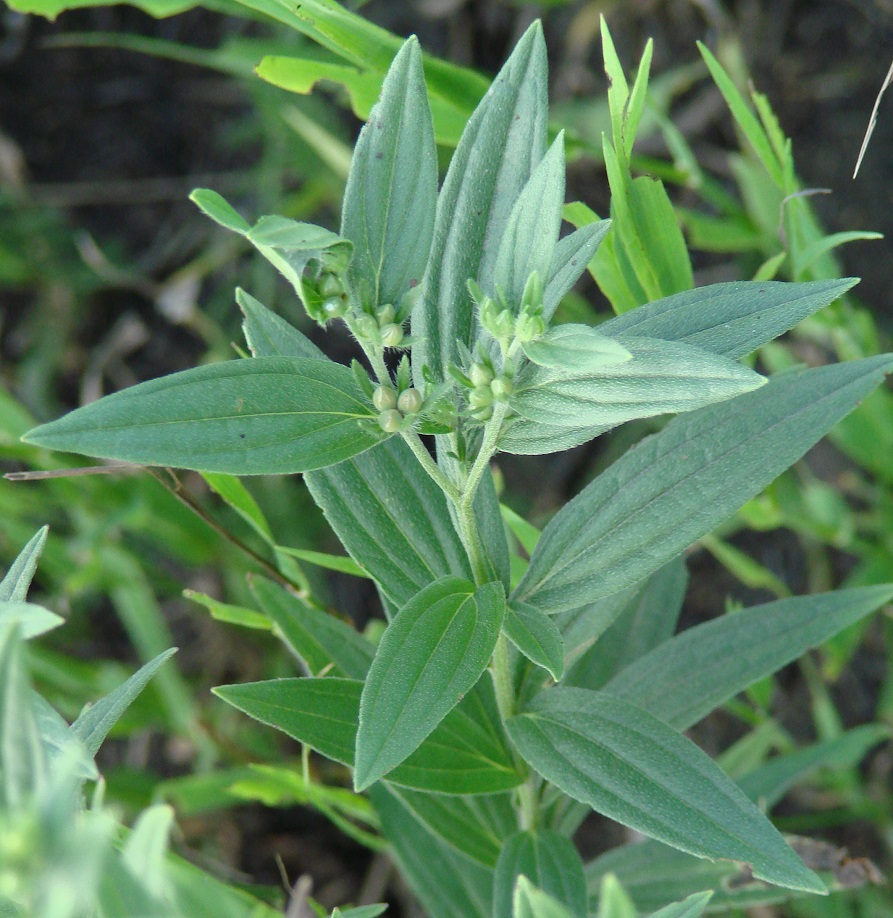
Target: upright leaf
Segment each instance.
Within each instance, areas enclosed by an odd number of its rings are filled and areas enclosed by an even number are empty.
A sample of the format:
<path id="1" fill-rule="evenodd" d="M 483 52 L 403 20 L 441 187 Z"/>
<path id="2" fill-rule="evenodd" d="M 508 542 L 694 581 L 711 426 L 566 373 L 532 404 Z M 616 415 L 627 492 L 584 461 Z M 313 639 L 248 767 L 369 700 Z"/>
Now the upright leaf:
<path id="1" fill-rule="evenodd" d="M 527 571 L 513 596 L 552 614 L 598 600 L 639 581 L 678 554 L 753 497 L 812 446 L 880 382 L 893 365 L 889 354 L 859 361 L 780 374 L 758 390 L 675 419 L 665 429 L 634 447 L 567 505 L 545 527 Z"/>
<path id="2" fill-rule="evenodd" d="M 480 678 L 494 649 L 505 611 L 505 596 L 500 582 L 476 588 L 471 582 L 448 576 L 431 584 L 402 607 L 382 638 L 363 690 L 357 739 L 354 783 L 357 791 L 365 788 L 389 772 L 411 754 Z"/>
<path id="3" fill-rule="evenodd" d="M 535 23 L 524 35 L 470 119 L 453 156 L 438 201 L 433 242 L 421 299 L 412 313 L 412 331 L 416 340 L 413 367 L 417 385 L 423 385 L 422 367 L 427 364 L 438 381 L 446 379 L 447 367 L 460 359 L 457 341 L 472 346 L 475 326 L 473 307 L 467 288 L 469 278 L 480 280 L 492 272 L 512 207 L 546 150 L 547 107 L 547 60 L 541 25 Z"/>
<path id="4" fill-rule="evenodd" d="M 562 299 L 571 289 L 584 272 L 610 227 L 610 221 L 604 220 L 584 225 L 558 241 L 555 247 L 551 267 L 545 279 L 545 287 L 543 295 L 543 314 L 546 321 L 550 320 Z"/>
<path id="5" fill-rule="evenodd" d="M 302 333 L 242 289 L 237 288 L 235 297 L 244 317 L 242 325 L 244 335 L 249 348 L 254 357 L 280 356 L 327 360 L 327 356 Z"/>
<path id="6" fill-rule="evenodd" d="M 49 527 L 44 526 L 34 535 L 24 547 L 0 583 L 0 602 L 24 602 L 36 569 L 38 561 L 47 539 Z"/>
<path id="7" fill-rule="evenodd" d="M 23 439 L 35 445 L 146 465 L 160 465 L 239 475 L 295 473 L 329 466 L 373 447 L 386 435 L 362 421 L 373 421 L 374 414 L 347 367 L 329 361 L 287 357 L 267 357 L 213 364 L 145 382 L 101 399 L 29 432 Z"/>
<path id="8" fill-rule="evenodd" d="M 527 711 L 508 720 L 509 733 L 522 755 L 539 773 L 571 797 L 636 830 L 702 858 L 743 861 L 751 865 L 754 876 L 788 888 L 824 893 L 825 886 L 801 861 L 766 818 L 704 752 L 667 725 L 634 706 L 606 694 L 579 689 L 552 688 L 538 695 Z"/>
<path id="9" fill-rule="evenodd" d="M 554 898 L 536 887 L 523 875 L 518 877 L 512 900 L 512 918 L 573 918 L 570 912 Z"/>
<path id="10" fill-rule="evenodd" d="M 348 273 L 363 305 L 375 307 L 385 304 L 397 304 L 404 294 L 422 280 L 431 244 L 437 197 L 438 170 L 434 136 L 418 40 L 411 38 L 402 46 L 385 78 L 381 95 L 358 139 L 344 197 L 341 235 L 354 242 L 354 252 Z"/>

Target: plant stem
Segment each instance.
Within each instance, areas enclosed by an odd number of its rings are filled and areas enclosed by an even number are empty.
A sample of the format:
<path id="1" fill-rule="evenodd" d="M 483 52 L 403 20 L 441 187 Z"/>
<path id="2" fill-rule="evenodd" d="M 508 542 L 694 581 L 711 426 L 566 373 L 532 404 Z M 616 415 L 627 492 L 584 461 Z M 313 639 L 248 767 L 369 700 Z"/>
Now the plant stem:
<path id="1" fill-rule="evenodd" d="M 508 643 L 505 632 L 501 631 L 494 649 L 491 661 L 491 668 L 497 704 L 502 720 L 506 720 L 515 714 L 515 707 L 516 701 L 512 684 L 509 662 Z"/>
<path id="2" fill-rule="evenodd" d="M 461 496 L 459 490 L 446 474 L 438 465 L 428 451 L 418 434 L 412 430 L 405 430 L 400 433 L 426 472 L 443 491 L 448 498 L 453 504 L 458 505 Z"/>
<path id="3" fill-rule="evenodd" d="M 502 424 L 510 408 L 507 403 L 500 403 L 495 408 L 492 417 L 485 427 L 484 437 L 476 458 L 465 481 L 460 502 L 470 508 L 473 503 L 476 492 L 484 473 L 488 469 L 490 460 L 496 450 L 498 438 L 502 428 Z"/>

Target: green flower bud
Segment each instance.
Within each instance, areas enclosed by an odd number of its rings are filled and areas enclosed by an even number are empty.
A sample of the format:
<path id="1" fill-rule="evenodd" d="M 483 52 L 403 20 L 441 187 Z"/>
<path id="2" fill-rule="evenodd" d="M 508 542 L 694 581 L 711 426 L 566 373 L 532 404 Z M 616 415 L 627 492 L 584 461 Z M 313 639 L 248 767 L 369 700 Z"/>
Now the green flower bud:
<path id="1" fill-rule="evenodd" d="M 396 394 L 392 388 L 379 387 L 375 389 L 372 398 L 372 402 L 375 408 L 381 412 L 387 411 L 395 408 L 398 404 Z"/>
<path id="2" fill-rule="evenodd" d="M 397 401 L 397 407 L 400 412 L 404 414 L 417 414 L 422 407 L 423 401 L 421 394 L 416 388 L 410 388 L 401 393 Z"/>
<path id="3" fill-rule="evenodd" d="M 491 406 L 493 401 L 493 393 L 489 386 L 482 386 L 474 389 L 468 396 L 468 402 L 472 409 L 480 409 L 486 407 Z"/>
<path id="4" fill-rule="evenodd" d="M 317 287 L 319 294 L 322 298 L 339 297 L 346 291 L 340 277 L 332 273 L 326 273 L 321 276 L 318 282 Z"/>
<path id="5" fill-rule="evenodd" d="M 399 430 L 403 420 L 401 413 L 393 409 L 380 412 L 377 421 L 382 430 L 388 433 L 395 433 Z"/>
<path id="6" fill-rule="evenodd" d="M 488 386 L 493 379 L 493 372 L 487 367 L 480 364 L 473 364 L 468 375 L 475 387 Z"/>
<path id="7" fill-rule="evenodd" d="M 380 326 L 383 327 L 394 322 L 395 312 L 393 305 L 388 304 L 379 309 L 377 315 Z"/>
<path id="8" fill-rule="evenodd" d="M 376 340 L 379 332 L 379 327 L 377 321 L 371 316 L 367 314 L 362 314 L 355 321 L 355 330 L 358 337 L 367 340 Z"/>
<path id="9" fill-rule="evenodd" d="M 492 417 L 493 411 L 492 405 L 488 405 L 488 406 L 472 411 L 472 416 L 475 420 L 482 421 L 487 421 Z"/>
<path id="10" fill-rule="evenodd" d="M 534 340 L 540 337 L 544 334 L 546 328 L 544 320 L 539 316 L 522 315 L 516 322 L 515 331 L 515 335 L 523 344 Z"/>
<path id="11" fill-rule="evenodd" d="M 322 302 L 320 309 L 325 321 L 343 317 L 347 311 L 347 303 L 346 299 L 339 295 L 328 298 Z"/>
<path id="12" fill-rule="evenodd" d="M 394 323 L 390 323 L 381 327 L 381 341 L 384 347 L 398 347 L 403 340 L 404 334 L 402 327 Z"/>
<path id="13" fill-rule="evenodd" d="M 501 402 L 507 401 L 512 393 L 513 389 L 512 381 L 505 377 L 498 377 L 490 384 L 490 388 L 493 398 Z"/>

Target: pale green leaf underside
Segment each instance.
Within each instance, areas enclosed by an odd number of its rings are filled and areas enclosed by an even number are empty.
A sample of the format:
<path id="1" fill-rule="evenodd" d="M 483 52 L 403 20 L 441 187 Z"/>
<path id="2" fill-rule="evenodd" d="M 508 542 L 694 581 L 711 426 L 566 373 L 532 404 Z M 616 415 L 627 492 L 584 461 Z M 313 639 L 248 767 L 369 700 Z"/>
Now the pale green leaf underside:
<path id="1" fill-rule="evenodd" d="M 22 601 L 0 602 L 0 631 L 15 621 L 20 625 L 20 634 L 23 639 L 28 640 L 46 633 L 65 623 L 63 618 L 39 605 Z"/>

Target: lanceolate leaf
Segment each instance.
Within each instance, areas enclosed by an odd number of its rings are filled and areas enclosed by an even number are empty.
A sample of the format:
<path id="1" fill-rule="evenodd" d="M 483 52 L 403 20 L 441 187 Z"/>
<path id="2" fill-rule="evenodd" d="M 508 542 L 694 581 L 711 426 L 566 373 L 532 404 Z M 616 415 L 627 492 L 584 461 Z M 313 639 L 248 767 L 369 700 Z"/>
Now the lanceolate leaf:
<path id="1" fill-rule="evenodd" d="M 19 554 L 0 584 L 0 602 L 23 602 L 26 596 L 35 572 L 39 558 L 47 539 L 49 529 L 45 525 L 32 537 Z"/>
<path id="2" fill-rule="evenodd" d="M 438 202 L 433 242 L 422 296 L 412 315 L 412 332 L 417 341 L 414 350 L 413 368 L 417 385 L 423 385 L 422 366 L 428 365 L 438 381 L 445 379 L 448 364 L 460 362 L 457 342 L 472 345 L 474 333 L 473 305 L 467 290 L 467 280 L 490 276 L 511 210 L 529 177 L 545 153 L 547 117 L 547 60 L 541 25 L 537 22 L 526 32 L 472 116 L 454 153 Z"/>
<path id="3" fill-rule="evenodd" d="M 557 682 L 562 678 L 564 671 L 564 642 L 560 632 L 552 619 L 536 608 L 519 602 L 510 604 L 507 608 L 503 626 L 509 640 L 530 660 L 548 671 Z"/>
<path id="4" fill-rule="evenodd" d="M 505 841 L 495 869 L 493 915 L 511 915 L 512 899 L 518 877 L 525 875 L 532 884 L 564 905 L 575 918 L 586 918 L 587 912 L 586 882 L 582 861 L 572 841 L 567 837 L 546 829 L 518 832 Z"/>
<path id="5" fill-rule="evenodd" d="M 692 410 L 733 397 L 758 387 L 765 382 L 764 378 L 738 363 L 691 346 L 655 339 L 629 338 L 618 341 L 632 355 L 632 359 L 591 370 L 571 371 L 531 365 L 522 373 L 510 403 L 518 413 L 532 421 L 573 428 L 601 425 L 615 426 L 633 419 Z"/>
<path id="6" fill-rule="evenodd" d="M 534 886 L 523 874 L 518 879 L 512 899 L 512 918 L 573 918 L 570 912 L 553 897 Z"/>
<path id="7" fill-rule="evenodd" d="M 242 326 L 246 341 L 254 357 L 265 357 L 280 356 L 327 360 L 327 356 L 302 333 L 242 289 L 236 289 L 236 301 L 244 315 Z"/>
<path id="8" fill-rule="evenodd" d="M 821 893 L 826 888 L 789 847 L 767 819 L 705 753 L 667 725 L 634 706 L 606 694 L 579 689 L 552 688 L 538 695 L 528 710 L 508 721 L 509 734 L 523 756 L 538 772 L 564 792 L 609 817 L 675 847 L 704 858 L 737 860 L 751 865 L 755 876 L 777 885 Z"/>
<path id="9" fill-rule="evenodd" d="M 893 585 L 884 585 L 837 591 L 821 595 L 790 598 L 732 613 L 687 630 L 659 646 L 624 669 L 605 686 L 605 690 L 636 705 L 680 730 L 687 729 L 715 708 L 757 680 L 773 672 L 893 598 Z"/>
<path id="10" fill-rule="evenodd" d="M 481 676 L 495 646 L 505 611 L 505 596 L 500 582 L 476 588 L 471 582 L 449 576 L 429 585 L 401 608 L 382 638 L 363 690 L 356 753 L 355 788 L 360 791 L 388 773 L 416 749 Z"/>
<path id="11" fill-rule="evenodd" d="M 515 770 L 505 737 L 498 725 L 492 687 L 482 679 L 459 705 L 451 711 L 416 751 L 388 775 L 388 782 L 411 788 L 446 794 L 472 794 L 497 792 L 513 788 L 523 781 L 521 775 Z M 337 678 L 302 678 L 223 686 L 214 689 L 215 694 L 253 718 L 271 726 L 308 745 L 327 757 L 347 765 L 353 766 L 362 681 Z"/>
<path id="12" fill-rule="evenodd" d="M 571 289 L 583 273 L 610 228 L 610 221 L 604 220 L 583 226 L 558 241 L 554 251 L 549 273 L 546 277 L 543 298 L 543 314 L 546 321 L 550 320 L 562 299 Z"/>
<path id="13" fill-rule="evenodd" d="M 20 601 L 0 602 L 0 630 L 15 622 L 19 622 L 21 637 L 26 640 L 34 638 L 58 627 L 64 623 L 63 618 L 39 605 Z"/>
<path id="14" fill-rule="evenodd" d="M 452 575 L 469 578 L 472 570 L 451 519 L 444 495 L 423 470 L 401 438 L 393 438 L 374 449 L 338 465 L 304 476 L 311 494 L 353 559 L 371 575 L 390 599 L 400 607 L 437 578 Z"/>
<path id="15" fill-rule="evenodd" d="M 684 342 L 733 359 L 740 358 L 782 334 L 801 320 L 834 301 L 857 283 L 856 278 L 798 283 L 766 282 L 740 282 L 717 284 L 680 293 L 652 302 L 613 318 L 599 326 L 599 332 L 607 336 L 630 335 Z"/>
<path id="16" fill-rule="evenodd" d="M 699 918 L 703 913 L 713 895 L 711 890 L 692 894 L 683 901 L 669 904 L 653 914 L 648 918 Z"/>
<path id="17" fill-rule="evenodd" d="M 613 367 L 632 359 L 632 354 L 618 342 L 603 335 L 589 326 L 569 323 L 548 330 L 543 338 L 523 345 L 524 354 L 534 363 L 541 367 L 564 371 L 566 373 L 597 371 L 607 367 Z"/>
<path id="18" fill-rule="evenodd" d="M 858 361 L 782 374 L 754 392 L 673 420 L 665 429 L 634 447 L 567 505 L 547 525 L 514 596 L 552 614 L 598 600 L 643 579 L 724 520 L 795 461 L 878 384 L 893 366 L 889 354 Z"/>
<path id="19" fill-rule="evenodd" d="M 418 41 L 413 38 L 406 42 L 395 58 L 384 82 L 380 99 L 373 109 L 356 145 L 344 199 L 341 234 L 355 243 L 354 253 L 349 270 L 354 286 L 364 305 L 396 304 L 407 291 L 421 281 L 430 249 L 436 204 L 438 175 L 435 142 Z"/>
<path id="20" fill-rule="evenodd" d="M 212 364 L 140 384 L 97 401 L 30 432 L 23 439 L 35 445 L 146 465 L 160 465 L 239 475 L 296 473 L 335 464 L 375 445 L 386 435 L 359 422 L 373 420 L 373 410 L 358 388 L 349 369 L 329 361 L 286 357 L 267 357 Z"/>

